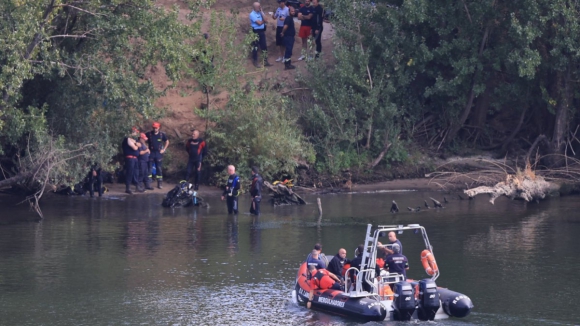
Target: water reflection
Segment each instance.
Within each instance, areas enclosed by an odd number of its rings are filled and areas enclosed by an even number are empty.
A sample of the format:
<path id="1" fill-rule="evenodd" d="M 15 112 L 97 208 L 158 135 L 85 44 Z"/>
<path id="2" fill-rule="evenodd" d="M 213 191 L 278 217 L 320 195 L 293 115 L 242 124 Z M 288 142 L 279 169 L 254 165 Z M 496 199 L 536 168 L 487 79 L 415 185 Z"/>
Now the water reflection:
<path id="1" fill-rule="evenodd" d="M 316 198 L 306 196 L 311 205 L 272 208 L 264 205 L 262 216 L 224 214 L 219 198 L 209 198 L 212 209 L 187 208 L 162 209 L 159 195 L 112 199 L 57 199 L 45 207 L 46 219 L 40 223 L 24 223 L 0 226 L 0 316 L 3 325 L 32 325 L 95 324 L 265 325 L 280 324 L 330 325 L 359 324 L 342 318 L 308 310 L 290 303 L 290 294 L 298 265 L 316 242 L 321 242 L 330 256 L 343 246 L 352 255 L 353 250 L 363 239 L 367 224 L 396 224 L 419 223 L 426 226 L 442 273 L 438 283 L 469 295 L 477 307 L 468 319 L 432 323 L 438 325 L 467 325 L 573 323 L 580 319 L 575 300 L 580 260 L 574 250 L 580 228 L 579 203 L 575 198 L 552 199 L 538 205 L 498 200 L 493 207 L 485 200 L 451 200 L 445 209 L 426 212 L 393 214 L 387 213 L 391 200 L 396 199 L 401 207 L 414 206 L 425 198 L 442 195 L 416 192 L 402 194 L 386 193 L 321 196 L 324 215 L 319 219 Z M 413 252 L 418 237 L 410 232 L 400 235 L 406 251 Z M 412 275 L 423 275 L 418 255 L 409 255 Z M 391 322 L 368 325 L 401 325 Z"/>

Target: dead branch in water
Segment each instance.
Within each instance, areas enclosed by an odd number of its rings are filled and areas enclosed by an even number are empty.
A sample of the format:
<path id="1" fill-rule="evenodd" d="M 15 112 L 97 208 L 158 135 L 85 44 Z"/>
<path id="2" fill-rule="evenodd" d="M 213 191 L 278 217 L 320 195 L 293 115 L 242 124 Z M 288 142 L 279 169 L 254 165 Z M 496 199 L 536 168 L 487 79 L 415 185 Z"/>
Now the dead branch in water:
<path id="1" fill-rule="evenodd" d="M 506 196 L 511 199 L 522 199 L 528 202 L 533 201 L 538 201 L 546 196 L 550 189 L 550 183 L 546 181 L 543 177 L 536 175 L 531 169 L 529 163 L 524 171 L 519 171 L 514 175 L 508 174 L 504 181 L 498 183 L 492 187 L 486 186 L 482 186 L 471 189 L 464 190 L 464 193 L 471 197 L 473 197 L 479 194 L 488 194 L 491 196 L 490 203 L 494 204 L 495 199 L 501 196 Z"/>
<path id="2" fill-rule="evenodd" d="M 516 162 L 512 166 L 505 161 L 501 162 L 483 159 L 476 161 L 487 168 L 470 172 L 463 172 L 445 171 L 432 173 L 430 181 L 442 187 L 450 187 L 457 188 L 461 185 L 465 185 L 467 189 L 463 191 L 471 198 L 479 194 L 487 194 L 491 197 L 490 201 L 492 205 L 497 197 L 504 196 L 513 199 L 522 199 L 526 201 L 538 201 L 544 198 L 549 192 L 558 187 L 556 183 L 580 183 L 580 160 L 564 155 L 553 154 L 536 158 L 534 164 L 527 163 L 523 169 L 518 167 Z M 555 156 L 566 163 L 561 167 L 549 168 L 540 164 L 543 160 L 555 158 L 547 156 Z M 453 163 L 461 163 L 460 160 Z M 441 167 L 452 164 L 449 163 Z"/>

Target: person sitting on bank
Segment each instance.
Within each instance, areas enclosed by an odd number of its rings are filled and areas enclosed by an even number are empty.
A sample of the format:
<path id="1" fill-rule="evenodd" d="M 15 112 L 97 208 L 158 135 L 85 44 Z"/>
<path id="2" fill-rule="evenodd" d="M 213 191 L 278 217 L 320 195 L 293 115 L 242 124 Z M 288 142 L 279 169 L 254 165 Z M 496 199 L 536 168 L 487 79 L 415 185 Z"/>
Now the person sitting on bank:
<path id="1" fill-rule="evenodd" d="M 311 277 L 310 281 L 314 289 L 326 290 L 327 289 L 332 289 L 344 291 L 344 285 L 342 281 L 334 274 L 323 268 L 318 270 L 314 265 L 310 265 L 309 270 Z"/>
<path id="2" fill-rule="evenodd" d="M 409 268 L 408 260 L 407 257 L 400 253 L 401 247 L 396 243 L 392 245 L 391 249 L 393 252 L 393 254 L 387 257 L 385 265 L 390 273 L 397 273 L 403 275 L 405 281 L 407 279 L 406 272 Z"/>
<path id="3" fill-rule="evenodd" d="M 316 269 L 326 269 L 326 263 L 320 259 L 319 258 L 320 253 L 317 249 L 313 249 L 306 262 L 310 267 L 311 265 L 316 267 Z"/>
<path id="4" fill-rule="evenodd" d="M 336 275 L 342 275 L 342 272 L 344 265 L 350 263 L 350 260 L 346 258 L 347 253 L 345 249 L 344 248 L 340 248 L 338 252 L 329 262 L 327 270 L 332 273 Z"/>

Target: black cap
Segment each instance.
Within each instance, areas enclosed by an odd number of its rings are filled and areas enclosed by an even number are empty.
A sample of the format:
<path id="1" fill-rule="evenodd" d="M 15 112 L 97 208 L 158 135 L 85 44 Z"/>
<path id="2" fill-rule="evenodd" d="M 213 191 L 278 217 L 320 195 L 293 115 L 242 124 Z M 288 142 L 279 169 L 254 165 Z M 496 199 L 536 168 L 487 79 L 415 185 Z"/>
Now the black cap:
<path id="1" fill-rule="evenodd" d="M 287 1 L 285 0 L 277 0 L 278 3 L 285 2 Z"/>
<path id="2" fill-rule="evenodd" d="M 252 172 L 257 174 L 258 172 L 259 174 L 259 168 L 255 166 L 254 165 L 251 169 Z"/>
<path id="3" fill-rule="evenodd" d="M 322 245 L 318 243 L 317 242 L 314 246 L 314 249 L 320 251 L 322 249 Z"/>

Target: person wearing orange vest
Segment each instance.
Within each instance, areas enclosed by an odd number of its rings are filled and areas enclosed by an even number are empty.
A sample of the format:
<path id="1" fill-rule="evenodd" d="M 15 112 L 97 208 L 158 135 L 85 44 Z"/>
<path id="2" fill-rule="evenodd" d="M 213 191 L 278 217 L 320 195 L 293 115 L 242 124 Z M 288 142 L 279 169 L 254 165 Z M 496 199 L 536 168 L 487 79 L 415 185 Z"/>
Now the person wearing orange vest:
<path id="1" fill-rule="evenodd" d="M 344 291 L 343 285 L 340 279 L 334 274 L 330 272 L 325 269 L 316 269 L 314 265 L 310 265 L 309 269 L 311 276 L 311 283 L 315 289 L 319 289 L 323 290 L 330 289 L 340 290 Z"/>

